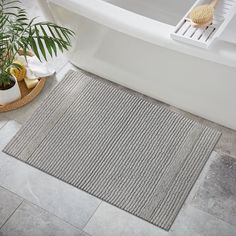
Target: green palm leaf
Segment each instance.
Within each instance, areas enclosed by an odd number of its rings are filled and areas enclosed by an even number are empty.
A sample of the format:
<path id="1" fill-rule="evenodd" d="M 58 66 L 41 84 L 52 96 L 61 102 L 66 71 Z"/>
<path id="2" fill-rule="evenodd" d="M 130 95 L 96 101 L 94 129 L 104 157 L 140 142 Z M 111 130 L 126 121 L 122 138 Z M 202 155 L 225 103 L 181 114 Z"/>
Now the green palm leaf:
<path id="1" fill-rule="evenodd" d="M 20 49 L 26 54 L 27 50 L 32 50 L 37 57 L 42 61 L 42 59 L 47 60 L 47 55 L 50 55 L 50 57 L 57 56 L 59 51 L 63 52 L 66 50 L 68 50 L 71 45 L 71 39 L 74 35 L 73 31 L 64 27 L 59 26 L 51 22 L 36 22 L 36 18 L 29 20 L 25 9 L 21 7 L 21 1 L 17 0 L 0 0 L 0 69 L 0 86 L 7 82 L 7 75 L 11 66 L 15 66 L 13 62 L 16 55 Z"/>

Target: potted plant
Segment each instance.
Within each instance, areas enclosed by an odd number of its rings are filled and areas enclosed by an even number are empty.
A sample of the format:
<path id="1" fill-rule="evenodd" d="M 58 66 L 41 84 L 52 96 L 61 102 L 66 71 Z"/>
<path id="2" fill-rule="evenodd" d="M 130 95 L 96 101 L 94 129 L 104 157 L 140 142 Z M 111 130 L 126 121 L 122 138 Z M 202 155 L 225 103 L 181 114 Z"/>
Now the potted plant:
<path id="1" fill-rule="evenodd" d="M 0 105 L 4 105 L 20 98 L 20 91 L 15 77 L 11 75 L 10 71 L 13 68 L 21 69 L 21 65 L 13 62 L 20 49 L 26 55 L 31 49 L 41 62 L 43 57 L 46 61 L 49 54 L 52 57 L 57 55 L 58 51 L 68 50 L 71 45 L 71 37 L 75 34 L 71 30 L 51 22 L 37 22 L 35 18 L 29 20 L 25 9 L 21 5 L 21 1 L 17 0 L 0 0 Z"/>

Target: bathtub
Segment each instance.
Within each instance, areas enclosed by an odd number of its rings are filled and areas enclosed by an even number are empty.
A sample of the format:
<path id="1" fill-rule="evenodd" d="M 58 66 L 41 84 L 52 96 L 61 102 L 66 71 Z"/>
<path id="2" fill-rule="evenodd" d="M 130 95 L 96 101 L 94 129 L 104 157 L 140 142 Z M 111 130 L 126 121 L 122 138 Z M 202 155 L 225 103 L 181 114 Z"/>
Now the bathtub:
<path id="1" fill-rule="evenodd" d="M 69 54 L 69 59 L 71 63 L 83 69 L 147 95 L 174 106 L 232 129 L 236 129 L 236 38 L 232 37 L 235 32 L 236 23 L 231 24 L 221 38 L 214 43 L 209 49 L 202 49 L 172 40 L 169 34 L 174 31 L 174 27 L 194 2 L 193 0 L 178 1 L 168 0 L 63 0 L 47 0 L 47 7 L 44 0 L 41 5 L 51 10 L 52 16 L 56 22 L 73 29 L 77 35 L 73 49 Z"/>

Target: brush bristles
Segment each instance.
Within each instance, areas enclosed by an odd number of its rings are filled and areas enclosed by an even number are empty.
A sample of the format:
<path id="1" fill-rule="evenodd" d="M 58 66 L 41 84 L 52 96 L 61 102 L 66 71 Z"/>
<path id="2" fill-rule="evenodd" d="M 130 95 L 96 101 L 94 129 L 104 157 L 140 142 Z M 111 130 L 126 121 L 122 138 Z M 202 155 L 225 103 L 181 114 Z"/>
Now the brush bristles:
<path id="1" fill-rule="evenodd" d="M 194 8 L 190 14 L 190 17 L 192 21 L 193 22 L 200 25 L 205 24 L 212 21 L 213 18 L 214 8 L 208 5 L 201 5 L 203 6 L 199 6 L 195 8 Z"/>

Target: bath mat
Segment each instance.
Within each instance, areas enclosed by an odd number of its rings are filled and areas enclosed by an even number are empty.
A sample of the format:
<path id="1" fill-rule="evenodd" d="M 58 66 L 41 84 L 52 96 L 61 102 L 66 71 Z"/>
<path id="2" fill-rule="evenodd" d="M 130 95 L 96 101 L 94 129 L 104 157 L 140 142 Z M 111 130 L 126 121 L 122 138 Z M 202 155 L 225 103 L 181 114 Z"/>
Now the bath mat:
<path id="1" fill-rule="evenodd" d="M 142 96 L 119 87 L 102 79 L 81 71 L 70 71 L 61 82 L 57 85 L 32 116 L 23 126 L 16 135 L 4 149 L 6 153 L 95 196 L 154 224 L 168 230 L 176 217 L 182 205 L 213 149 L 220 135 L 218 131 L 211 129 L 172 111 L 160 104 Z"/>

